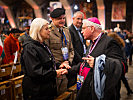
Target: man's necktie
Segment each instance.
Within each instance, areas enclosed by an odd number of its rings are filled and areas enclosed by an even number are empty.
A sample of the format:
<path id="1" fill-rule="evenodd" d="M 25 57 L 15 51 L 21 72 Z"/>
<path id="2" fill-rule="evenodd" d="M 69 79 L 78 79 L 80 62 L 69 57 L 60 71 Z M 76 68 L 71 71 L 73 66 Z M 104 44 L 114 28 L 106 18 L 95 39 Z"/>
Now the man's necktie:
<path id="1" fill-rule="evenodd" d="M 62 44 L 63 46 L 63 38 L 64 40 L 63 33 L 63 29 L 61 28 L 59 28 L 59 31 L 61 35 Z"/>
<path id="2" fill-rule="evenodd" d="M 86 54 L 86 47 L 84 43 L 83 37 L 81 33 L 81 30 L 79 29 L 77 30 L 81 41 L 84 49 L 84 54 Z"/>
<path id="3" fill-rule="evenodd" d="M 61 28 L 59 28 L 59 31 L 62 35 L 63 33 L 63 29 Z"/>

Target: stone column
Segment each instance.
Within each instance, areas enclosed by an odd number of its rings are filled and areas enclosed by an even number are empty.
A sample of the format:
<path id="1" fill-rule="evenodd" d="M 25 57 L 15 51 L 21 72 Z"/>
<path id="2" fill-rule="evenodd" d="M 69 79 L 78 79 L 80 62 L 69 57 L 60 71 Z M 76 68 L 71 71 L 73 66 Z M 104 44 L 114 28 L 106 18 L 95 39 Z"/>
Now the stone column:
<path id="1" fill-rule="evenodd" d="M 42 12 L 40 8 L 34 1 L 35 0 L 25 0 L 34 10 L 35 16 L 38 18 L 42 18 Z"/>
<path id="2" fill-rule="evenodd" d="M 103 31 L 105 28 L 105 12 L 104 1 L 102 0 L 96 0 L 97 5 L 98 17 L 99 21 L 100 20 L 102 27 Z"/>
<path id="3" fill-rule="evenodd" d="M 0 1 L 0 7 L 1 5 L 3 9 L 4 8 L 6 15 L 9 21 L 10 25 L 12 28 L 16 28 L 16 25 L 13 14 L 12 14 L 11 10 L 4 2 Z"/>

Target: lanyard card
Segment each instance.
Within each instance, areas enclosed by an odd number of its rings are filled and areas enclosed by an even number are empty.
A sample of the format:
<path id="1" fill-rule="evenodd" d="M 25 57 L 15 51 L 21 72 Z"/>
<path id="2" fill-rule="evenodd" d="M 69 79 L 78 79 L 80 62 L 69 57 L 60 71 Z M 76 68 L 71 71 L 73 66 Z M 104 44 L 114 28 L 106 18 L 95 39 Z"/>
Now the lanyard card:
<path id="1" fill-rule="evenodd" d="M 77 89 L 78 91 L 81 87 L 84 81 L 84 77 L 85 76 L 77 75 Z"/>
<path id="2" fill-rule="evenodd" d="M 62 47 L 61 50 L 63 55 L 63 59 L 66 60 L 68 60 L 68 48 L 66 47 Z"/>

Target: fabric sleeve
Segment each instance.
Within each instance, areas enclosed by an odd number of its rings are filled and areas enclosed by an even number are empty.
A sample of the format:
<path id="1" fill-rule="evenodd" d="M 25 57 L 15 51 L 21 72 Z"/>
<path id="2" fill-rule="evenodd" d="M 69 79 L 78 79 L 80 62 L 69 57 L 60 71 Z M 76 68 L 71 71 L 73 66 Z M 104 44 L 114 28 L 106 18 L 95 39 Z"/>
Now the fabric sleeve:
<path id="1" fill-rule="evenodd" d="M 80 64 L 82 63 L 78 63 L 77 65 L 73 65 L 70 70 L 69 68 L 68 70 L 68 74 L 69 74 L 73 75 L 74 73 L 74 75 L 79 73 L 80 68 Z"/>
<path id="2" fill-rule="evenodd" d="M 119 45 L 115 40 L 112 40 L 109 44 L 107 50 L 106 50 L 106 56 L 110 58 L 119 59 L 119 60 L 122 66 L 121 65 L 122 73 L 124 72 L 124 67 L 123 64 L 126 65 L 126 60 L 124 59 L 123 52 L 120 46 Z M 122 63 L 124 63 L 122 64 Z"/>
<path id="3" fill-rule="evenodd" d="M 0 56 L 1 56 L 3 49 L 1 45 L 0 48 Z"/>
<path id="4" fill-rule="evenodd" d="M 12 54 L 11 53 L 11 45 L 9 40 L 5 40 L 4 43 L 4 50 L 7 63 L 13 62 L 15 56 Z"/>
<path id="5" fill-rule="evenodd" d="M 56 77 L 56 72 L 53 68 L 53 64 L 52 61 L 48 60 L 47 60 L 43 63 L 41 62 L 41 58 L 38 57 L 40 57 L 39 54 L 35 48 L 30 46 L 28 48 L 28 45 L 25 49 L 24 47 L 24 51 L 22 55 L 23 64 L 21 65 L 24 65 L 25 73 L 30 77 L 36 80 L 40 80 L 38 81 L 42 80 L 49 81 L 54 78 Z M 50 58 L 45 58 L 48 59 Z M 44 55 L 45 57 L 45 54 Z"/>
<path id="6" fill-rule="evenodd" d="M 118 82 L 121 76 L 122 72 L 121 66 L 122 66 L 119 60 L 117 59 L 111 58 L 107 58 L 106 60 L 104 72 L 106 74 L 107 78 L 106 82 L 106 86 L 109 85 L 111 85 L 107 87 L 110 88 L 112 87 L 110 86 L 116 86 L 116 85 Z M 113 84 L 110 84 L 111 83 Z"/>
<path id="7" fill-rule="evenodd" d="M 105 51 L 105 55 L 108 57 L 117 59 L 124 60 L 123 58 L 123 54 L 121 48 L 118 43 L 114 40 L 112 40 L 108 45 L 106 50 Z"/>

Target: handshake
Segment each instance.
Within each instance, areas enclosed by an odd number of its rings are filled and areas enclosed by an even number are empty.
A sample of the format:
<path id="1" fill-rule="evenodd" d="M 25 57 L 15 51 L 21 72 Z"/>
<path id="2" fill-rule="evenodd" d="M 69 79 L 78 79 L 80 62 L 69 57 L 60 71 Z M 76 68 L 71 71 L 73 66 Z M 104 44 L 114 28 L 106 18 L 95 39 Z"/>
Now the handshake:
<path id="1" fill-rule="evenodd" d="M 69 66 L 69 62 L 68 61 L 64 61 L 59 67 L 61 69 L 56 70 L 57 76 L 58 77 L 62 76 L 60 75 L 68 74 L 68 70 L 66 70 L 72 68 Z"/>

